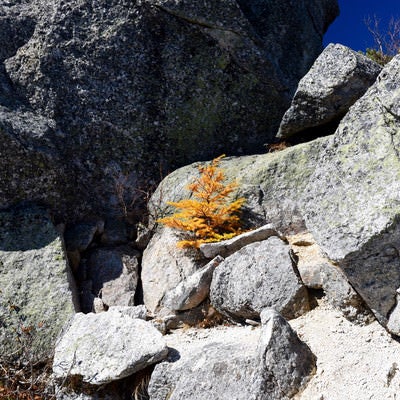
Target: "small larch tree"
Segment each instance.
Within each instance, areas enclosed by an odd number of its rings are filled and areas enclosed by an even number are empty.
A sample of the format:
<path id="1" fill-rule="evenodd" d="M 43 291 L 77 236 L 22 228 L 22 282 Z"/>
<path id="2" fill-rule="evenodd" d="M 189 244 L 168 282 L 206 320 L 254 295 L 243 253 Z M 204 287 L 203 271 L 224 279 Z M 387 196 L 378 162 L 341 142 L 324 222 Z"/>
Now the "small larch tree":
<path id="1" fill-rule="evenodd" d="M 215 242 L 231 238 L 241 233 L 241 229 L 240 210 L 245 201 L 242 197 L 234 201 L 230 198 L 238 186 L 237 182 L 232 182 L 226 183 L 224 171 L 218 166 L 224 155 L 214 159 L 209 165 L 202 165 L 198 167 L 200 176 L 187 186 L 188 190 L 192 193 L 193 198 L 188 199 L 184 199 L 178 202 L 166 202 L 178 210 L 175 214 L 159 219 L 159 222 L 169 227 L 177 229 L 186 233 L 186 237 L 177 244 L 179 248 L 198 248 L 203 243 Z"/>

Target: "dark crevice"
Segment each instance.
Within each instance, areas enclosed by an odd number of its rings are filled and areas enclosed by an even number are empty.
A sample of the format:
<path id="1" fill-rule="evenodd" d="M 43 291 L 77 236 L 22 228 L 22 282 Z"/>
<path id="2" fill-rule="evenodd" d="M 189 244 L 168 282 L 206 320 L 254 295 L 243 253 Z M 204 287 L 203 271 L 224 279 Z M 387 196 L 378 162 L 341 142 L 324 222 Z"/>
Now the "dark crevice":
<path id="1" fill-rule="evenodd" d="M 319 289 L 307 288 L 308 293 L 310 310 L 312 310 L 318 306 L 318 301 L 325 297 L 326 295 L 323 289 Z"/>
<path id="2" fill-rule="evenodd" d="M 337 117 L 331 121 L 327 123 L 318 126 L 305 129 L 294 134 L 294 135 L 287 138 L 280 139 L 276 139 L 276 143 L 283 140 L 289 145 L 295 145 L 312 141 L 319 138 L 324 137 L 331 135 L 336 131 L 343 116 L 342 114 L 341 116 Z"/>
<path id="3" fill-rule="evenodd" d="M 139 260 L 138 258 L 138 277 L 137 284 L 134 296 L 134 304 L 135 306 L 139 305 L 143 305 L 144 303 L 143 285 L 141 277 L 142 273 L 142 258 L 141 256 Z"/>

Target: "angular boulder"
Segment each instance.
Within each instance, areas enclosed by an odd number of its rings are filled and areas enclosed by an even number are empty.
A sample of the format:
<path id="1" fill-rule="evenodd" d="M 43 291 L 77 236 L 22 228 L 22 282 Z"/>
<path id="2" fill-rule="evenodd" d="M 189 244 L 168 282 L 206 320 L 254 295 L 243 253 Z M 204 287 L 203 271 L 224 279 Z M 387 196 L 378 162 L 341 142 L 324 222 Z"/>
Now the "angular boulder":
<path id="1" fill-rule="evenodd" d="M 151 377 L 148 390 L 151 400 L 183 399 L 198 400 L 206 398 L 224 400 L 232 399 L 239 400 L 285 400 L 298 391 L 307 381 L 309 376 L 315 368 L 315 358 L 306 345 L 299 340 L 296 334 L 282 317 L 271 310 L 263 320 L 265 324 L 262 328 L 239 327 L 218 328 L 199 333 L 195 336 L 190 332 L 186 334 L 174 334 L 167 337 L 170 353 L 167 360 L 157 365 Z"/>
<path id="2" fill-rule="evenodd" d="M 326 255 L 332 260 L 338 263 L 352 285 L 383 325 L 390 323 L 391 315 L 397 315 L 397 290 L 400 286 L 400 226 L 398 222 L 400 214 L 400 72 L 400 56 L 396 56 L 382 71 L 375 83 L 360 100 L 356 102 L 341 122 L 335 134 L 329 141 L 321 157 L 314 174 L 307 184 L 304 210 L 307 226 Z M 400 334 L 400 325 L 394 326 L 390 324 L 391 333 Z"/>
<path id="3" fill-rule="evenodd" d="M 169 170 L 196 160 L 212 158 L 222 153 L 243 154 L 257 151 L 265 141 L 271 141 L 298 82 L 322 50 L 322 35 L 338 14 L 337 0 L 292 2 L 277 0 L 267 2 L 230 0 L 211 3 L 204 0 L 148 0 L 139 2 L 74 0 L 68 1 L 1 3 L 0 37 L 7 44 L 0 52 L 5 68 L 5 80 L 11 81 L 9 98 L 21 100 L 31 113 L 52 122 L 51 133 L 43 128 L 38 135 L 18 129 L 0 129 L 0 154 L 5 153 L 10 143 L 35 167 L 30 170 L 24 165 L 22 156 L 8 164 L 1 164 L 0 187 L 5 188 L 0 193 L 0 205 L 7 205 L 18 199 L 46 199 L 62 218 L 78 218 L 84 215 L 118 212 L 119 200 L 114 185 L 126 178 L 125 204 L 131 204 L 143 182 L 158 176 L 160 169 Z M 9 100 L 6 105 L 14 121 L 18 115 L 19 108 Z M 11 175 L 21 184 L 18 189 L 9 186 Z M 32 126 L 33 133 L 39 129 L 36 121 Z M 46 137 L 51 140 L 45 146 L 40 146 Z M 47 160 L 49 147 L 54 158 Z M 22 145 L 27 135 L 30 146 Z M 42 180 L 37 171 L 44 171 Z"/>
<path id="4" fill-rule="evenodd" d="M 262 241 L 267 239 L 272 236 L 278 236 L 279 238 L 279 234 L 270 223 L 261 227 L 244 233 L 240 235 L 236 236 L 231 239 L 222 241 L 221 242 L 205 243 L 200 246 L 200 250 L 203 255 L 207 258 L 212 258 L 218 256 L 226 257 L 232 254 L 237 251 L 241 248 L 247 245 L 258 241 Z"/>
<path id="5" fill-rule="evenodd" d="M 55 228 L 46 209 L 35 205 L 24 204 L 5 210 L 0 210 L 0 314 L 1 326 L 0 333 L 1 361 L 6 362 L 34 360 L 32 362 L 43 361 L 51 357 L 56 340 L 63 326 L 74 314 L 79 308 L 76 289 L 68 264 L 59 232 Z"/>
<path id="6" fill-rule="evenodd" d="M 316 358 L 308 346 L 299 339 L 297 335 L 286 321 L 278 312 L 273 309 L 264 309 L 260 314 L 262 326 L 258 348 L 258 354 L 260 362 L 260 373 L 255 382 L 260 386 L 259 394 L 255 399 L 260 400 L 265 399 L 267 394 L 269 399 L 288 399 L 293 397 L 308 381 L 316 368 Z"/>
<path id="7" fill-rule="evenodd" d="M 277 237 L 272 237 L 264 241 L 248 245 L 224 260 L 215 270 L 210 290 L 210 301 L 217 310 L 224 314 L 237 319 L 258 318 L 262 309 L 268 307 L 273 307 L 288 319 L 297 317 L 309 309 L 308 296 L 307 290 L 294 269 L 289 252 L 289 246 Z"/>
<path id="8" fill-rule="evenodd" d="M 83 381 L 95 385 L 99 385 L 111 382 L 128 376 L 148 366 L 164 359 L 168 353 L 166 344 L 161 334 L 150 323 L 140 319 L 135 319 L 124 313 L 110 311 L 97 314 L 76 314 L 63 333 L 55 348 L 53 367 L 53 372 L 56 378 L 65 378 L 76 375 L 81 376 Z"/>
<path id="9" fill-rule="evenodd" d="M 382 67 L 365 56 L 339 44 L 329 44 L 317 59 L 309 71 L 300 81 L 290 107 L 284 115 L 280 125 L 277 137 L 283 139 L 295 136 L 302 135 L 304 140 L 317 131 L 313 128 L 324 127 L 325 133 L 333 133 L 340 119 L 346 114 L 349 109 L 366 91 L 374 82 Z M 330 129 L 325 125 L 337 122 Z"/>
<path id="10" fill-rule="evenodd" d="M 167 292 L 163 299 L 163 305 L 169 309 L 176 311 L 182 311 L 191 309 L 197 306 L 207 298 L 210 290 L 210 287 L 214 270 L 223 260 L 222 256 L 218 256 L 203 267 L 192 274 L 185 280 L 179 283 L 177 287 Z"/>

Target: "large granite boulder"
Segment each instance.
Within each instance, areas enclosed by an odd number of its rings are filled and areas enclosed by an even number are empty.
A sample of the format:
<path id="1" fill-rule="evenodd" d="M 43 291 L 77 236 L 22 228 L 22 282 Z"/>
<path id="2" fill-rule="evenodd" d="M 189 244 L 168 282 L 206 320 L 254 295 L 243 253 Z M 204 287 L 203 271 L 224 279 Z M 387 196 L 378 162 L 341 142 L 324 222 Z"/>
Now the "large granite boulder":
<path id="1" fill-rule="evenodd" d="M 396 56 L 382 71 L 376 82 L 350 110 L 340 124 L 335 134 L 330 140 L 320 159 L 315 172 L 308 183 L 304 205 L 307 226 L 326 255 L 332 260 L 338 263 L 355 289 L 362 297 L 381 323 L 390 326 L 390 331 L 400 335 L 400 321 L 395 317 L 398 313 L 397 291 L 400 286 L 400 227 L 399 223 L 400 207 L 400 56 Z"/>
<path id="2" fill-rule="evenodd" d="M 6 45 L 1 53 L 5 68 L 0 69 L 0 99 L 4 98 L 4 112 L 0 113 L 0 159 L 14 160 L 0 163 L 0 206 L 21 199 L 43 199 L 53 205 L 59 216 L 77 218 L 92 211 L 109 213 L 119 206 L 115 185 L 124 180 L 125 200 L 129 205 L 144 181 L 158 177 L 160 168 L 171 169 L 199 159 L 211 158 L 222 153 L 241 154 L 258 151 L 262 144 L 272 140 L 299 80 L 307 71 L 322 49 L 322 35 L 338 13 L 337 0 L 277 1 L 257 1 L 227 0 L 216 2 L 185 0 L 144 0 L 139 2 L 111 1 L 52 0 L 48 2 L 39 1 L 4 3 L 0 5 L 0 37 Z M 5 84 L 8 92 L 6 96 L 2 92 Z"/>
<path id="3" fill-rule="evenodd" d="M 9 209 L 0 211 L 0 346 L 2 350 L 0 356 L 0 362 L 11 362 L 19 360 L 23 362 L 32 362 L 43 361 L 51 357 L 56 340 L 63 326 L 79 308 L 75 287 L 64 251 L 62 239 L 52 223 L 46 209 L 31 205 L 22 205 Z"/>
<path id="4" fill-rule="evenodd" d="M 308 295 L 307 290 L 300 280 L 294 267 L 289 252 L 290 247 L 280 239 L 276 237 L 272 237 L 264 241 L 255 243 L 244 247 L 240 250 L 227 258 L 215 269 L 210 290 L 210 301 L 217 310 L 226 315 L 243 320 L 250 318 L 259 318 L 260 313 L 263 308 L 272 307 L 279 311 L 286 319 L 294 318 L 309 310 Z"/>
<path id="5" fill-rule="evenodd" d="M 221 160 L 220 166 L 224 172 L 228 182 L 237 181 L 239 185 L 236 197 L 244 197 L 246 201 L 243 208 L 242 218 L 244 225 L 251 228 L 271 223 L 274 229 L 283 234 L 300 232 L 306 229 L 302 211 L 304 198 L 308 181 L 314 172 L 321 153 L 326 145 L 328 138 L 321 138 L 310 142 L 291 147 L 281 151 L 250 156 L 226 158 Z M 155 219 L 175 211 L 166 203 L 170 201 L 176 202 L 185 198 L 190 198 L 191 193 L 185 187 L 198 176 L 198 162 L 176 170 L 170 174 L 162 181 L 149 202 L 150 213 Z M 274 231 L 266 228 L 260 232 L 267 234 Z M 206 255 L 211 257 L 215 253 L 210 253 Z"/>
<path id="6" fill-rule="evenodd" d="M 56 378 L 64 379 L 70 376 L 81 376 L 83 381 L 95 385 L 99 385 L 111 382 L 128 376 L 166 358 L 168 351 L 166 344 L 161 334 L 150 323 L 140 319 L 134 319 L 127 314 L 116 311 L 110 311 L 97 314 L 76 314 L 67 326 L 56 346 L 53 364 L 53 372 Z"/>
<path id="7" fill-rule="evenodd" d="M 223 329 L 213 329 L 205 332 L 171 335 L 167 337 L 170 353 L 168 359 L 156 366 L 149 383 L 149 394 L 151 400 L 183 399 L 198 400 L 206 398 L 224 400 L 232 399 L 239 400 L 285 400 L 291 398 L 298 390 L 304 386 L 315 368 L 315 358 L 308 347 L 300 341 L 296 334 L 282 317 L 273 310 L 265 310 L 262 315 L 263 328 L 257 329 L 232 327 Z"/>
<path id="8" fill-rule="evenodd" d="M 332 124 L 330 134 L 335 131 L 340 119 L 346 114 L 348 110 L 366 91 L 374 82 L 382 67 L 365 56 L 339 44 L 329 44 L 317 59 L 310 70 L 300 81 L 290 107 L 286 112 L 281 122 L 277 136 L 279 138 L 285 138 L 302 135 L 304 140 L 316 133 L 316 129 L 324 130 L 325 134 L 329 133 L 328 124 Z"/>

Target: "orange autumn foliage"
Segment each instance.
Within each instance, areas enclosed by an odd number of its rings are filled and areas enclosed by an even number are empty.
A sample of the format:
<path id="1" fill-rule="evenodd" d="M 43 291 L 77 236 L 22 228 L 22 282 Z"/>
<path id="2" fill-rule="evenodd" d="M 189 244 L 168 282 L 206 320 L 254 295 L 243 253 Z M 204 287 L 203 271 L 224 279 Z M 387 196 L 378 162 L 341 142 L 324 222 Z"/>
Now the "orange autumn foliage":
<path id="1" fill-rule="evenodd" d="M 185 248 L 193 247 L 198 248 L 202 243 L 215 242 L 228 239 L 241 233 L 240 227 L 241 223 L 239 215 L 242 206 L 245 200 L 241 198 L 234 201 L 230 201 L 230 196 L 237 187 L 237 182 L 225 183 L 225 175 L 223 171 L 219 166 L 220 160 L 225 156 L 223 155 L 211 161 L 211 164 L 198 166 L 200 176 L 186 187 L 193 193 L 193 199 L 185 199 L 178 202 L 170 202 L 166 203 L 180 210 L 173 215 L 157 220 L 162 224 L 188 233 L 188 237 L 178 242 L 178 247 Z"/>

